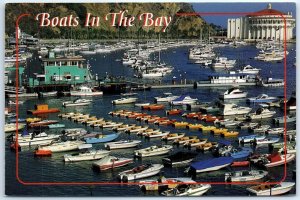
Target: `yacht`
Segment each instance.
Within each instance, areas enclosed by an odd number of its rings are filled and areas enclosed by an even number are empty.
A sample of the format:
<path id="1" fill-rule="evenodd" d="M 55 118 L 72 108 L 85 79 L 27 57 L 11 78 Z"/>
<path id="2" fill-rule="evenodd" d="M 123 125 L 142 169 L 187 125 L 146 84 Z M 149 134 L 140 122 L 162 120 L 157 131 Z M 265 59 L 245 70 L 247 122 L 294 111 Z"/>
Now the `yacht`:
<path id="1" fill-rule="evenodd" d="M 223 107 L 223 111 L 222 115 L 226 116 L 231 115 L 240 115 L 247 114 L 253 109 L 249 107 L 240 107 L 235 104 L 224 104 Z"/>
<path id="2" fill-rule="evenodd" d="M 80 90 L 72 91 L 71 90 L 70 95 L 73 96 L 98 96 L 103 95 L 103 92 L 101 91 L 96 91 L 86 86 L 82 86 L 78 89 Z"/>
<path id="3" fill-rule="evenodd" d="M 241 70 L 238 70 L 238 73 L 255 74 L 258 74 L 259 73 L 261 69 L 255 68 L 250 65 L 248 65 L 246 66 Z"/>
<path id="4" fill-rule="evenodd" d="M 275 111 L 271 111 L 265 108 L 258 108 L 256 111 L 256 112 L 248 114 L 247 117 L 248 118 L 252 120 L 255 119 L 260 119 L 273 117 L 276 113 Z"/>
<path id="5" fill-rule="evenodd" d="M 220 98 L 223 99 L 235 99 L 244 98 L 246 97 L 248 93 L 240 90 L 241 89 L 236 88 L 232 88 L 228 90 L 222 95 L 220 95 Z"/>

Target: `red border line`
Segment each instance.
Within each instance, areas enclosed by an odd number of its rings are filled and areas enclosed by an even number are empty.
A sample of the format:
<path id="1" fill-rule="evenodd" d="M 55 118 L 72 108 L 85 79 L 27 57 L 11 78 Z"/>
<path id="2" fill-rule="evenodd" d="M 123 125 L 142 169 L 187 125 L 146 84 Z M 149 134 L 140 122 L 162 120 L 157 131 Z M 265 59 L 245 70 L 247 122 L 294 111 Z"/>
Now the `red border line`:
<path id="1" fill-rule="evenodd" d="M 242 185 L 257 184 L 268 185 L 279 184 L 285 180 L 287 176 L 287 170 L 286 155 L 287 151 L 286 146 L 286 134 L 287 130 L 286 117 L 287 112 L 286 107 L 286 98 L 287 92 L 286 87 L 287 81 L 286 83 L 287 74 L 286 70 L 287 66 L 286 51 L 287 51 L 286 38 L 286 19 L 283 14 L 276 14 L 284 19 L 284 24 L 284 129 L 285 127 L 284 134 L 284 152 L 285 157 L 284 170 L 284 175 L 281 181 L 273 182 L 234 182 L 230 183 L 226 182 L 197 182 L 189 183 L 191 182 L 179 183 L 182 184 L 200 184 L 223 185 Z M 137 182 L 119 183 L 121 182 L 26 182 L 21 179 L 19 173 L 19 153 L 17 149 L 16 151 L 16 178 L 18 182 L 24 185 L 74 185 L 72 186 L 79 185 L 136 185 L 140 184 Z M 17 18 L 15 27 L 16 29 L 16 148 L 18 147 L 18 98 L 19 76 L 19 64 L 18 60 L 19 56 L 18 39 L 18 32 L 19 22 L 23 17 L 32 15 L 28 13 L 24 13 L 26 14 L 22 14 Z M 192 13 L 177 13 L 176 16 L 206 16 L 213 15 L 217 16 L 226 15 L 250 15 L 255 16 L 270 15 L 267 13 L 258 13 L 260 14 L 249 12 L 196 12 Z M 145 183 L 151 185 L 160 185 L 164 183 Z"/>

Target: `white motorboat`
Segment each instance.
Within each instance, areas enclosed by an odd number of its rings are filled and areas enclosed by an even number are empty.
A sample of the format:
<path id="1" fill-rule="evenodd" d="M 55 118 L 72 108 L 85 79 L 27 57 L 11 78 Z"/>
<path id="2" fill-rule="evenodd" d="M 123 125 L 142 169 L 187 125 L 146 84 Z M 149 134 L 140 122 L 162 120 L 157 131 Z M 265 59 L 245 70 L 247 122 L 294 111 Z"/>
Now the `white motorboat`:
<path id="1" fill-rule="evenodd" d="M 222 115 L 226 116 L 233 115 L 239 115 L 248 114 L 252 109 L 253 108 L 247 107 L 242 107 L 238 106 L 235 104 L 224 104 L 223 107 L 223 111 Z"/>
<path id="2" fill-rule="evenodd" d="M 32 133 L 26 134 L 19 134 L 18 137 L 18 143 L 21 147 L 26 146 L 31 146 L 40 145 L 49 144 L 53 141 L 59 138 L 59 135 L 53 134 L 49 134 L 49 135 L 44 132 L 37 134 Z M 16 140 L 16 138 L 14 135 L 13 139 Z"/>
<path id="3" fill-rule="evenodd" d="M 117 99 L 112 101 L 112 104 L 116 105 L 123 104 L 128 104 L 135 103 L 137 100 L 137 98 L 129 97 L 130 98 L 125 98 Z"/>
<path id="4" fill-rule="evenodd" d="M 274 123 L 278 124 L 282 124 L 286 122 L 287 123 L 296 122 L 296 116 L 291 116 L 287 115 L 285 118 L 284 116 L 282 117 L 273 118 Z"/>
<path id="5" fill-rule="evenodd" d="M 113 142 L 106 143 L 105 142 L 104 147 L 111 150 L 114 149 L 119 149 L 130 148 L 138 146 L 141 142 L 140 140 L 119 140 L 121 141 Z"/>
<path id="6" fill-rule="evenodd" d="M 93 163 L 93 168 L 97 169 L 101 171 L 102 171 L 115 168 L 121 167 L 133 162 L 133 159 L 131 158 L 120 158 L 113 156 L 107 156 L 98 161 Z"/>
<path id="7" fill-rule="evenodd" d="M 275 111 L 271 111 L 265 108 L 258 108 L 256 111 L 256 112 L 248 114 L 247 117 L 248 118 L 252 120 L 255 119 L 260 119 L 269 118 L 273 117 L 276 113 Z"/>
<path id="8" fill-rule="evenodd" d="M 169 134 L 171 132 L 167 131 L 166 132 L 158 131 L 160 132 L 149 133 L 145 134 L 145 137 L 148 138 L 160 138 L 165 136 Z"/>
<path id="9" fill-rule="evenodd" d="M 289 192 L 295 185 L 295 183 L 293 182 L 282 182 L 279 184 L 273 184 L 267 185 L 267 184 L 252 186 L 248 188 L 247 187 L 247 192 L 248 191 L 253 194 L 259 196 L 270 196 L 281 195 Z"/>
<path id="10" fill-rule="evenodd" d="M 210 184 L 180 184 L 174 188 L 167 190 L 163 192 L 162 191 L 162 195 L 167 196 L 200 196 L 207 192 L 211 187 L 211 185 Z M 190 183 L 190 181 L 188 182 Z"/>
<path id="11" fill-rule="evenodd" d="M 269 129 L 265 132 L 268 134 L 277 135 L 283 134 L 285 130 L 284 128 L 280 127 L 281 128 L 275 128 Z"/>
<path id="12" fill-rule="evenodd" d="M 67 162 L 85 161 L 93 160 L 97 160 L 109 155 L 110 151 L 104 150 L 99 150 L 89 149 L 93 147 L 92 146 L 91 144 L 85 144 L 78 146 L 79 151 L 80 150 L 84 149 L 85 151 L 80 153 L 74 154 L 65 154 L 64 157 L 64 161 Z"/>
<path id="13" fill-rule="evenodd" d="M 82 86 L 78 89 L 80 90 L 72 91 L 71 90 L 70 95 L 73 96 L 98 96 L 103 95 L 103 92 L 101 91 L 96 91 L 86 86 Z"/>
<path id="14" fill-rule="evenodd" d="M 267 177 L 268 172 L 263 170 L 250 170 L 252 171 L 245 170 L 241 170 L 243 171 L 238 171 L 225 173 L 225 181 L 228 182 L 240 182 L 255 181 L 264 178 L 266 175 Z"/>
<path id="15" fill-rule="evenodd" d="M 279 142 L 280 138 L 265 138 L 263 139 L 256 139 L 255 142 L 257 145 L 267 145 L 272 144 L 278 142 Z"/>
<path id="16" fill-rule="evenodd" d="M 64 107 L 79 106 L 83 106 L 88 105 L 93 101 L 88 99 L 84 99 L 78 98 L 80 99 L 77 99 L 73 101 L 69 101 L 63 102 L 62 106 L 63 105 Z"/>
<path id="17" fill-rule="evenodd" d="M 224 94 L 220 95 L 220 98 L 225 100 L 226 99 L 235 99 L 244 98 L 246 97 L 248 93 L 240 90 L 241 89 L 236 88 L 232 88 L 226 91 L 225 92 Z"/>
<path id="18" fill-rule="evenodd" d="M 159 97 L 155 97 L 155 101 L 158 102 L 170 102 L 178 98 L 179 96 L 174 95 L 171 93 L 164 93 L 164 96 Z"/>
<path id="19" fill-rule="evenodd" d="M 135 103 L 136 108 L 137 107 L 141 107 L 150 105 L 150 103 L 146 102 L 142 103 Z"/>
<path id="20" fill-rule="evenodd" d="M 269 96 L 265 94 L 260 94 L 262 95 L 258 95 L 257 97 L 248 98 L 247 101 L 247 102 L 258 103 L 264 103 L 273 102 L 279 99 L 275 97 L 269 97 Z"/>
<path id="21" fill-rule="evenodd" d="M 242 70 L 238 70 L 238 73 L 254 74 L 258 74 L 259 73 L 261 69 L 255 68 L 250 65 L 246 65 Z"/>
<path id="22" fill-rule="evenodd" d="M 270 125 L 262 125 L 258 126 L 249 128 L 255 133 L 265 133 L 270 127 Z"/>
<path id="23" fill-rule="evenodd" d="M 52 152 L 61 152 L 77 150 L 80 145 L 84 144 L 84 142 L 82 141 L 67 141 L 65 142 L 60 142 L 49 144 L 50 145 L 40 146 L 39 145 L 38 150 L 50 150 Z"/>
<path id="24" fill-rule="evenodd" d="M 5 133 L 14 132 L 18 129 L 19 130 L 23 129 L 25 126 L 25 124 L 19 123 L 18 124 L 18 128 L 16 124 L 17 123 L 8 123 L 10 124 L 6 124 L 4 125 L 4 129 Z"/>
<path id="25" fill-rule="evenodd" d="M 173 147 L 171 145 L 167 145 L 159 146 L 153 145 L 155 146 L 146 147 L 148 148 L 141 149 L 134 151 L 134 155 L 138 157 L 148 157 L 152 156 L 163 155 L 169 153 L 172 149 Z"/>
<path id="26" fill-rule="evenodd" d="M 183 105 L 197 103 L 195 102 L 199 99 L 195 98 L 191 98 L 190 96 L 186 95 L 181 95 L 181 96 L 175 99 L 170 102 L 172 106 L 173 105 Z"/>
<path id="27" fill-rule="evenodd" d="M 10 100 L 9 99 L 8 104 L 12 105 L 16 105 L 17 103 L 14 101 Z M 18 106 L 19 105 L 24 103 L 24 101 L 18 101 Z"/>
<path id="28" fill-rule="evenodd" d="M 280 87 L 284 86 L 285 82 L 284 79 L 277 79 L 269 78 L 266 80 L 261 80 L 261 85 L 265 87 Z"/>
<path id="29" fill-rule="evenodd" d="M 225 57 L 219 57 L 212 63 L 212 67 L 214 68 L 223 69 L 233 68 L 235 64 L 236 60 L 229 60 Z"/>
<path id="30" fill-rule="evenodd" d="M 140 166 L 139 166 L 129 170 L 127 170 L 118 174 L 118 179 L 124 182 L 130 181 L 131 180 L 135 180 L 148 177 L 153 176 L 159 173 L 164 166 L 161 164 L 145 164 Z"/>

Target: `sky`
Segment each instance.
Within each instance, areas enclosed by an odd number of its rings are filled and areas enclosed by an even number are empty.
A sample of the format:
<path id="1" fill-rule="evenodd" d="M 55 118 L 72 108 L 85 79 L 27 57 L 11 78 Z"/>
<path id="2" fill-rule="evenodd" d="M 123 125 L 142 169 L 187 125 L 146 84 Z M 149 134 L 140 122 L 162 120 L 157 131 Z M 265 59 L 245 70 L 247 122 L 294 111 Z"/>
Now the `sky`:
<path id="1" fill-rule="evenodd" d="M 263 9 L 267 9 L 268 3 L 192 3 L 193 7 L 196 12 L 253 12 L 258 11 Z M 228 16 L 200 16 L 203 18 L 209 23 L 213 23 L 217 25 L 221 25 L 222 27 L 227 28 L 227 19 L 230 18 L 236 17 L 237 18 L 241 16 L 232 16 L 226 15 Z M 278 10 L 285 13 L 290 12 L 292 12 L 293 17 L 296 18 L 296 4 L 292 3 L 272 3 L 272 9 Z"/>

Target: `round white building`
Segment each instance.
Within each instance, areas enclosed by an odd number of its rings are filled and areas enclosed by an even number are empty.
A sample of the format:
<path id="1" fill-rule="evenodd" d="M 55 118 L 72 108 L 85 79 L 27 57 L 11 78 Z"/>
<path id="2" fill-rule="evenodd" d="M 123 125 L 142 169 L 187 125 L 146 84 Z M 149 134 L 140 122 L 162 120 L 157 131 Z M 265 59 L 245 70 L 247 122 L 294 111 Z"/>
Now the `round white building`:
<path id="1" fill-rule="evenodd" d="M 234 19 L 228 19 L 227 28 L 227 39 L 234 39 L 257 40 L 284 40 L 284 32 L 285 26 L 284 19 L 286 22 L 286 40 L 289 40 L 293 38 L 293 30 L 295 27 L 295 20 L 292 16 L 292 13 L 288 12 L 287 14 L 277 10 L 272 9 L 271 3 L 270 5 L 269 3 L 267 9 L 262 10 L 252 13 L 240 18 Z"/>

